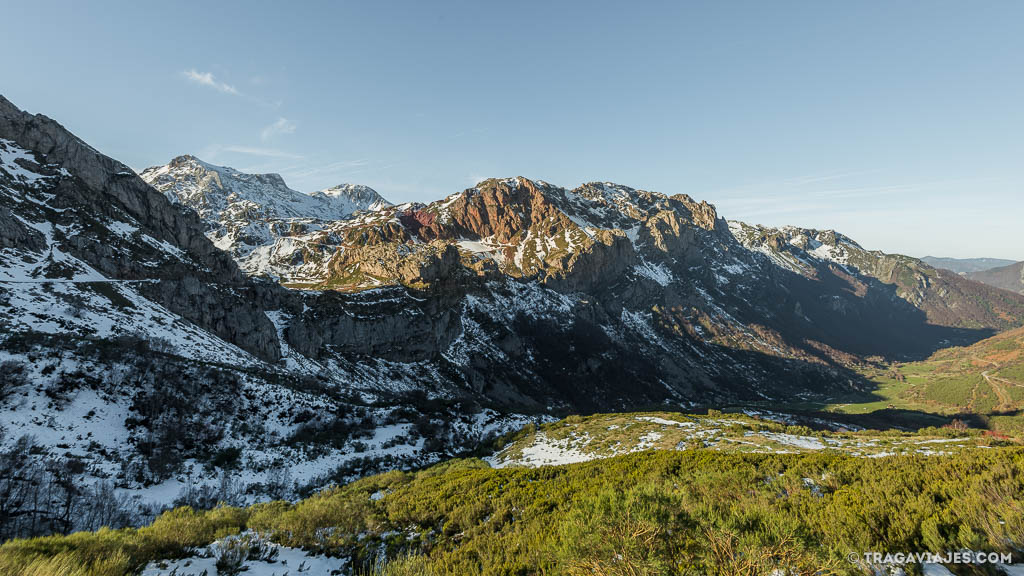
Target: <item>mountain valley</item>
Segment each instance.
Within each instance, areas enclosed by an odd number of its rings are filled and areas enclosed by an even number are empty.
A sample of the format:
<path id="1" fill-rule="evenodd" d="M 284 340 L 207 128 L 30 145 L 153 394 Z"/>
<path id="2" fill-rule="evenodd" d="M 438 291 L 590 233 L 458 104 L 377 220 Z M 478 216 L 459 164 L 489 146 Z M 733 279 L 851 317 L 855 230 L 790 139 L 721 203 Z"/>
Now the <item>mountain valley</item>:
<path id="1" fill-rule="evenodd" d="M 269 500 L 299 501 L 335 484 L 344 495 L 378 483 L 382 495 L 429 477 L 482 482 L 531 474 L 496 469 L 573 464 L 581 472 L 596 458 L 639 469 L 718 451 L 776 462 L 774 454 L 799 451 L 803 467 L 821 450 L 844 471 L 852 459 L 895 456 L 916 467 L 914 458 L 965 453 L 980 469 L 995 466 L 974 452 L 1013 451 L 1023 435 L 1024 292 L 974 281 L 979 274 L 1004 275 L 1000 268 L 962 275 L 907 256 L 870 251 L 837 231 L 768 227 L 725 219 L 707 202 L 596 181 L 570 189 L 522 177 L 489 179 L 435 202 L 392 204 L 367 186 L 345 184 L 308 194 L 292 190 L 277 174 L 248 174 L 185 155 L 139 173 L 100 153 L 48 117 L 25 113 L 0 96 L 0 459 L 6 487 L 1 539 L 146 524 L 172 506 L 257 508 Z M 354 522 L 386 550 L 394 519 L 367 527 L 369 515 Z M 432 519 L 417 518 L 416 543 L 434 538 Z M 344 541 L 353 558 L 366 561 L 370 546 Z M 453 525 L 440 530 L 449 545 L 458 532 Z M 302 536 L 290 544 L 317 549 Z M 221 535 L 240 533 L 243 521 Z"/>

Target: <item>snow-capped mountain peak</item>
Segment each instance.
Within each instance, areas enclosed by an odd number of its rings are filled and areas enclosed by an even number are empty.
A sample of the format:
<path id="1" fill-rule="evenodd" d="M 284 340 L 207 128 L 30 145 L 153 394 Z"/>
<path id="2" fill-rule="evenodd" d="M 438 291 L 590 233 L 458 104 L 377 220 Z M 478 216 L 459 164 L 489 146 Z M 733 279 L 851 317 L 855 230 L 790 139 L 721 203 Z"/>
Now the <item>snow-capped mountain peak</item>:
<path id="1" fill-rule="evenodd" d="M 139 176 L 171 200 L 195 210 L 208 225 L 207 235 L 217 247 L 232 254 L 249 274 L 280 277 L 279 267 L 304 262 L 302 253 L 308 242 L 294 241 L 295 234 L 318 233 L 326 223 L 344 221 L 359 212 L 376 210 L 391 205 L 375 191 L 366 186 L 346 184 L 308 194 L 289 188 L 282 177 L 277 173 L 253 174 L 205 162 L 192 155 L 174 157 L 167 165 L 145 169 Z"/>
<path id="2" fill-rule="evenodd" d="M 351 204 L 353 212 L 360 210 L 377 210 L 383 207 L 392 205 L 373 189 L 368 186 L 346 183 L 312 193 L 311 197 L 321 197 L 334 199 L 339 202 Z"/>
<path id="3" fill-rule="evenodd" d="M 210 164 L 190 155 L 175 157 L 168 165 L 148 168 L 141 173 L 141 177 L 175 203 L 180 203 L 194 209 L 205 219 L 215 218 L 223 221 L 224 215 L 236 221 L 240 207 L 247 216 L 258 216 L 264 218 L 308 218 L 322 220 L 339 220 L 347 217 L 356 211 L 370 209 L 372 205 L 387 202 L 369 187 L 354 185 L 344 185 L 308 195 L 289 188 L 280 174 L 275 173 L 253 174 L 242 172 L 233 168 Z"/>

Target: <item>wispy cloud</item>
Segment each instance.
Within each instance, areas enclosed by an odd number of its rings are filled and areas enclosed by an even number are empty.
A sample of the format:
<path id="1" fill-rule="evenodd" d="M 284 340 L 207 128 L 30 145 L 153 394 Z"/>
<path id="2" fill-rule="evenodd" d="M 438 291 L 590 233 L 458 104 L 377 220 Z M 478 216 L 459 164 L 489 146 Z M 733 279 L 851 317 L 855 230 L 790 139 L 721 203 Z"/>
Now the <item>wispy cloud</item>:
<path id="1" fill-rule="evenodd" d="M 260 138 L 262 142 L 266 142 L 272 139 L 277 135 L 294 133 L 296 129 L 296 125 L 284 117 L 282 117 L 273 123 L 262 129 Z"/>
<path id="2" fill-rule="evenodd" d="M 194 68 L 183 72 L 184 77 L 193 83 L 212 88 L 223 93 L 235 95 L 240 95 L 237 89 L 233 86 L 217 80 L 211 72 L 200 72 Z"/>
<path id="3" fill-rule="evenodd" d="M 337 161 L 321 165 L 311 165 L 294 172 L 294 176 L 301 178 L 305 178 L 325 176 L 335 176 L 352 175 L 364 172 L 371 169 L 379 170 L 390 166 L 367 159 L 355 159 L 349 160 Z"/>
<path id="4" fill-rule="evenodd" d="M 861 170 L 855 171 L 809 174 L 790 177 L 779 179 L 761 180 L 717 190 L 710 193 L 718 197 L 727 197 L 759 195 L 782 192 L 792 193 L 796 190 L 804 190 L 808 187 L 818 187 L 824 183 L 847 180 L 879 172 L 876 170 Z"/>
<path id="5" fill-rule="evenodd" d="M 779 180 L 769 180 L 721 190 L 706 195 L 725 214 L 732 218 L 773 225 L 781 223 L 821 222 L 827 216 L 834 221 L 841 214 L 843 218 L 877 216 L 877 212 L 885 214 L 904 214 L 908 210 L 920 211 L 921 205 L 929 200 L 941 203 L 952 197 L 960 196 L 964 190 L 993 184 L 993 178 L 953 178 L 900 183 L 880 182 L 863 182 L 860 176 L 879 172 L 870 171 L 801 176 Z"/>
<path id="6" fill-rule="evenodd" d="M 459 131 L 450 135 L 449 138 L 453 140 L 458 139 L 469 136 L 476 136 L 488 133 L 488 128 L 472 128 Z"/>
<path id="7" fill-rule="evenodd" d="M 243 146 L 226 146 L 222 151 L 255 156 L 274 158 L 291 159 L 295 160 L 302 159 L 302 156 L 285 151 L 271 148 Z"/>

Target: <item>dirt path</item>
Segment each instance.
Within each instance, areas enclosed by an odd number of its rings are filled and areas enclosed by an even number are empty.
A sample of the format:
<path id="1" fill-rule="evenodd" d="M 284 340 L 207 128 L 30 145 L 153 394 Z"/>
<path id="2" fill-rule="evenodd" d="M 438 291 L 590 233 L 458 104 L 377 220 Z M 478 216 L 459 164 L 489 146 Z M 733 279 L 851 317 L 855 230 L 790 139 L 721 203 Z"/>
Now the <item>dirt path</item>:
<path id="1" fill-rule="evenodd" d="M 1022 384 L 1003 378 L 994 376 L 990 376 L 991 379 L 999 382 L 1009 386 L 1021 387 L 1024 388 L 1024 384 Z"/>
<path id="2" fill-rule="evenodd" d="M 996 394 L 1000 402 L 1000 407 L 1013 407 L 1014 401 L 1003 386 L 1011 386 L 1024 387 L 1024 385 L 1020 384 L 998 377 L 989 375 L 989 370 L 985 370 L 981 374 L 986 381 Z M 990 360 L 983 359 L 973 356 L 972 358 L 977 361 L 986 363 L 990 365 L 996 370 L 1001 366 L 998 363 Z"/>
<path id="3" fill-rule="evenodd" d="M 1007 407 L 1008 408 L 1014 404 L 1012 399 L 1003 387 L 1003 384 L 997 381 L 998 379 L 991 377 L 986 369 L 981 374 L 990 387 L 995 393 L 999 399 L 1000 404 L 997 408 Z"/>
<path id="4" fill-rule="evenodd" d="M 972 413 L 976 412 L 975 408 L 975 404 L 977 399 L 978 389 L 978 384 L 976 384 L 972 387 L 971 394 L 971 398 L 967 406 L 967 410 Z"/>

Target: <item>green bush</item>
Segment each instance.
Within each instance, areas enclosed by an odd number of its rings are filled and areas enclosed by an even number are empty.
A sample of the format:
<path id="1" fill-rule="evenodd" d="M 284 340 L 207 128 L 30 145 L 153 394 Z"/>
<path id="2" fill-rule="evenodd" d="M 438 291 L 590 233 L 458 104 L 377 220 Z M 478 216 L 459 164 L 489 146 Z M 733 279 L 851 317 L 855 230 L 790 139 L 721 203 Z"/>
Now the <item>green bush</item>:
<path id="1" fill-rule="evenodd" d="M 95 532 L 81 532 L 63 536 L 50 536 L 32 539 L 12 540 L 0 546 L 0 575 L 30 574 L 40 576 L 121 576 L 132 573 L 150 561 L 183 556 L 190 548 L 206 545 L 221 537 L 240 532 L 244 527 L 249 512 L 244 509 L 223 507 L 205 512 L 196 512 L 187 506 L 163 513 L 149 526 L 138 529 L 102 530 Z"/>
<path id="2" fill-rule="evenodd" d="M 861 574 L 860 568 L 843 559 L 851 551 L 887 550 L 939 552 L 966 548 L 1010 553 L 1024 541 L 1024 448 L 1001 447 L 942 456 L 897 456 L 870 460 L 832 453 L 782 454 L 719 453 L 705 450 L 643 452 L 572 465 L 531 469 L 492 469 L 475 459 L 453 461 L 414 473 L 391 472 L 330 489 L 298 503 L 272 502 L 241 509 L 225 507 L 203 513 L 184 508 L 163 514 L 150 527 L 11 541 L 0 547 L 0 574 L 121 576 L 137 570 L 151 560 L 184 556 L 190 549 L 249 528 L 279 543 L 348 558 L 358 575 L 552 575 L 767 574 L 780 567 L 792 574 Z"/>

